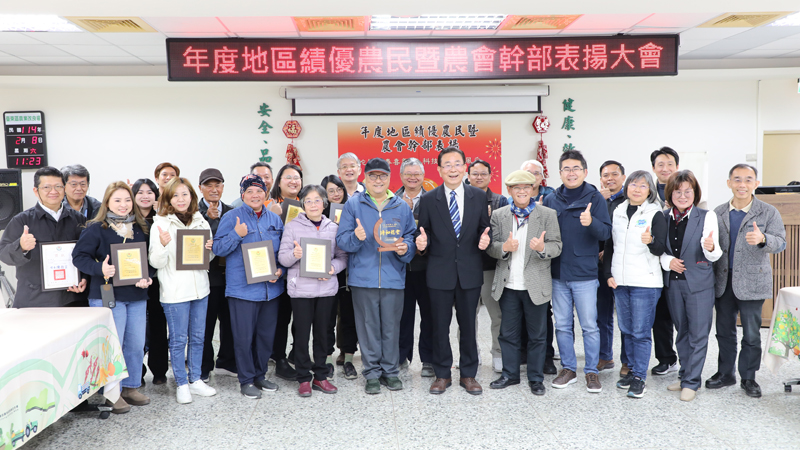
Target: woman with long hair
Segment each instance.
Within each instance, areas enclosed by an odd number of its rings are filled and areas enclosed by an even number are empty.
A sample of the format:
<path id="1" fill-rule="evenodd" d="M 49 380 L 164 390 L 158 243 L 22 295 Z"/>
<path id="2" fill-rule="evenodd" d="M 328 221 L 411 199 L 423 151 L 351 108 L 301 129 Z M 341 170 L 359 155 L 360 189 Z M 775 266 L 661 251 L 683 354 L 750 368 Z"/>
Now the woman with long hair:
<path id="1" fill-rule="evenodd" d="M 89 292 L 89 303 L 91 307 L 104 307 L 100 287 L 115 275 L 116 269 L 110 262 L 111 244 L 146 242 L 149 227 L 133 199 L 133 194 L 126 182 L 118 181 L 109 185 L 105 192 L 102 203 L 94 218 L 87 223 L 73 251 L 73 264 L 83 273 L 91 275 L 91 282 Z M 122 391 L 120 398 L 112 407 L 112 412 L 119 414 L 130 411 L 130 405 L 142 406 L 150 403 L 150 399 L 137 390 L 141 385 L 141 371 L 144 354 L 147 290 L 153 280 L 145 273 L 145 277 L 133 285 L 113 287 L 116 304 L 111 310 L 113 315 L 129 376 L 121 381 Z"/>
<path id="2" fill-rule="evenodd" d="M 173 372 L 177 385 L 177 403 L 191 403 L 192 395 L 213 396 L 217 391 L 201 381 L 201 363 L 204 344 L 206 313 L 210 288 L 207 270 L 177 270 L 177 230 L 211 230 L 209 225 L 198 210 L 198 197 L 187 178 L 175 177 L 166 184 L 159 202 L 158 214 L 154 219 L 154 235 L 150 242 L 150 264 L 157 269 L 160 282 L 160 299 L 169 328 L 169 347 Z M 209 238 L 204 247 L 210 251 L 214 241 Z M 187 361 L 188 375 L 183 362 Z M 188 358 L 185 352 L 188 343 Z"/>

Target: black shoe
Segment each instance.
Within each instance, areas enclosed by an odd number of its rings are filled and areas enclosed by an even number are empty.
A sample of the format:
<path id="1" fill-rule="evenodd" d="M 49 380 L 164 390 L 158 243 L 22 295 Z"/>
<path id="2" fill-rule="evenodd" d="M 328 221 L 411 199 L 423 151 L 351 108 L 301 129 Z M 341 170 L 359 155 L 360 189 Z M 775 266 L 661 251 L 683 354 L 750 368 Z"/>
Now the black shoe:
<path id="1" fill-rule="evenodd" d="M 529 381 L 528 383 L 532 393 L 535 395 L 540 396 L 544 395 L 546 390 L 544 385 L 543 382 L 539 381 Z"/>
<path id="2" fill-rule="evenodd" d="M 154 375 L 153 381 L 153 385 L 161 385 L 166 384 L 167 380 L 166 376 L 162 376 L 156 377 Z"/>
<path id="3" fill-rule="evenodd" d="M 706 389 L 718 389 L 724 387 L 735 385 L 736 380 L 735 376 L 729 375 L 724 376 L 719 373 L 715 373 L 710 379 L 706 380 L 705 385 Z"/>
<path id="4" fill-rule="evenodd" d="M 345 379 L 351 380 L 355 379 L 359 376 L 358 375 L 357 371 L 352 362 L 349 361 L 345 362 L 343 367 Z"/>
<path id="5" fill-rule="evenodd" d="M 201 377 L 200 378 L 204 383 L 208 383 L 210 378 L 210 374 L 207 372 L 203 373 L 201 373 Z"/>
<path id="6" fill-rule="evenodd" d="M 660 363 L 654 367 L 651 371 L 652 375 L 658 376 L 665 375 L 672 372 L 677 372 L 679 369 L 677 362 L 672 363 Z"/>
<path id="7" fill-rule="evenodd" d="M 329 379 L 330 380 L 334 378 L 334 365 L 330 363 L 326 364 L 326 366 L 327 370 L 328 368 L 327 379 Z"/>
<path id="8" fill-rule="evenodd" d="M 646 390 L 645 381 L 638 377 L 633 377 L 630 382 L 630 385 L 628 389 L 627 396 L 633 398 L 642 398 L 644 393 Z"/>
<path id="9" fill-rule="evenodd" d="M 634 375 L 630 372 L 628 372 L 628 373 L 620 378 L 616 384 L 616 387 L 620 389 L 627 389 L 629 388 L 634 377 Z"/>
<path id="10" fill-rule="evenodd" d="M 754 398 L 759 398 L 762 396 L 761 389 L 757 382 L 754 380 L 747 379 L 747 380 L 743 379 L 740 383 L 740 387 L 745 390 L 747 395 Z"/>
<path id="11" fill-rule="evenodd" d="M 543 370 L 543 374 L 553 375 L 557 374 L 557 369 L 554 362 L 552 358 L 547 358 L 544 365 Z"/>
<path id="12" fill-rule="evenodd" d="M 296 370 L 290 365 L 287 359 L 283 359 L 276 361 L 276 365 L 275 374 L 279 377 L 285 380 L 290 381 L 295 381 L 297 376 Z"/>
<path id="13" fill-rule="evenodd" d="M 501 377 L 494 381 L 490 383 L 490 389 L 503 389 L 513 385 L 517 385 L 521 383 L 519 379 L 513 380 L 502 375 Z"/>

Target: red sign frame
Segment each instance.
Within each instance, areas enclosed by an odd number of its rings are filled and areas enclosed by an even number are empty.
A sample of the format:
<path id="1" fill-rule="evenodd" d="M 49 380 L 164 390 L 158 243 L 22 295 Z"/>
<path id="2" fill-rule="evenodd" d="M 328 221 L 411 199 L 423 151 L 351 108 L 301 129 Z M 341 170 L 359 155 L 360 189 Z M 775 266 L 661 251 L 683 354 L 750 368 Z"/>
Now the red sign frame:
<path id="1" fill-rule="evenodd" d="M 466 39 L 325 39 L 167 38 L 168 80 L 175 81 L 404 81 L 566 78 L 641 76 L 677 76 L 679 39 L 677 35 L 639 35 Z"/>

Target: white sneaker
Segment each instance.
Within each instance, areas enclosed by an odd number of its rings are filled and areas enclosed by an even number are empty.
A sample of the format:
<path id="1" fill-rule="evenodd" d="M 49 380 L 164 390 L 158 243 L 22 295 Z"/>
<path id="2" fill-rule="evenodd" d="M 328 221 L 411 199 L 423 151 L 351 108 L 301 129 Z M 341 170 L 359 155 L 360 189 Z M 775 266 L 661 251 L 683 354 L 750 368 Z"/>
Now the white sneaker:
<path id="1" fill-rule="evenodd" d="M 178 386 L 177 391 L 177 402 L 181 404 L 187 404 L 192 402 L 192 397 L 189 385 L 181 385 L 183 386 Z"/>
<path id="2" fill-rule="evenodd" d="M 496 357 L 494 358 L 493 359 L 493 369 L 495 373 L 502 373 L 503 364 L 502 363 L 502 358 L 498 358 Z"/>
<path id="3" fill-rule="evenodd" d="M 189 384 L 189 391 L 193 394 L 200 395 L 198 396 L 208 397 L 216 395 L 216 390 L 212 387 L 211 387 L 206 384 L 201 380 L 197 380 L 197 381 Z"/>

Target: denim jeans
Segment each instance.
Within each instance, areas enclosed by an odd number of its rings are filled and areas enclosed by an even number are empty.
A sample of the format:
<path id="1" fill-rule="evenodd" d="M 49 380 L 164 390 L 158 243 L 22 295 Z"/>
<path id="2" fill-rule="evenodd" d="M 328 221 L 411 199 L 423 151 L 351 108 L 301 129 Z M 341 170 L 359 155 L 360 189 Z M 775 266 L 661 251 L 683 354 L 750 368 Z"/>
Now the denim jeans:
<path id="1" fill-rule="evenodd" d="M 598 373 L 597 366 L 599 359 L 600 338 L 597 323 L 597 296 L 598 280 L 578 281 L 562 281 L 553 279 L 552 281 L 553 289 L 552 303 L 555 322 L 556 337 L 563 367 L 577 372 L 577 359 L 574 348 L 573 324 L 574 320 L 574 310 L 576 310 L 582 331 L 584 346 L 585 360 L 584 373 Z"/>
<path id="2" fill-rule="evenodd" d="M 201 299 L 178 303 L 162 303 L 169 330 L 169 345 L 173 374 L 178 386 L 185 385 L 190 382 L 194 382 L 200 379 L 202 358 L 203 353 L 208 296 Z M 182 361 L 187 361 L 188 369 L 188 382 L 187 373 Z M 188 343 L 188 356 L 184 353 Z"/>
<path id="3" fill-rule="evenodd" d="M 649 364 L 652 346 L 651 330 L 655 319 L 656 308 L 662 288 L 651 288 L 627 286 L 618 286 L 615 292 L 615 299 L 620 330 L 626 343 L 626 350 L 630 372 L 645 381 Z"/>
<path id="4" fill-rule="evenodd" d="M 142 365 L 144 354 L 144 348 L 146 324 L 146 312 L 147 302 L 143 300 L 128 302 L 116 302 L 116 306 L 111 309 L 128 373 L 128 377 L 122 380 L 120 385 L 125 388 L 137 388 L 141 386 L 142 370 Z M 103 307 L 102 299 L 89 299 L 90 307 Z"/>

